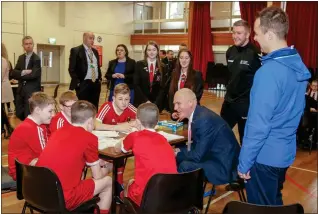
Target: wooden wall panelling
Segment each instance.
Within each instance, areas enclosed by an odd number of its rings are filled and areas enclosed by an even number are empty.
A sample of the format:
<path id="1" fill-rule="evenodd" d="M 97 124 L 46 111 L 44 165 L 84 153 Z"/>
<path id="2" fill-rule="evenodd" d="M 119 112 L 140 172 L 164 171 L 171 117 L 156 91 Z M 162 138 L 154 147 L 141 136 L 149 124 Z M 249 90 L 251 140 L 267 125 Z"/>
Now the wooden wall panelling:
<path id="1" fill-rule="evenodd" d="M 179 45 L 180 43 L 184 43 L 188 44 L 188 34 L 147 34 L 143 35 L 133 34 L 135 35 L 131 35 L 130 45 L 143 45 L 147 44 L 147 42 L 152 40 L 157 42 L 158 44 L 163 45 Z M 233 44 L 232 35 L 231 33 L 213 33 L 211 34 L 212 38 L 212 44 L 215 45 L 231 45 Z"/>

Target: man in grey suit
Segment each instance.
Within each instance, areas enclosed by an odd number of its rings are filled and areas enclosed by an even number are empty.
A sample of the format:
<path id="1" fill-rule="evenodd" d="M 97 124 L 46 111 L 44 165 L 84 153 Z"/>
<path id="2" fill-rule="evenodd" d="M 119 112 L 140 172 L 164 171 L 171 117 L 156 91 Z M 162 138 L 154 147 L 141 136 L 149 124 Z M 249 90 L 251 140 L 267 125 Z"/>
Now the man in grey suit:
<path id="1" fill-rule="evenodd" d="M 22 40 L 22 45 L 26 53 L 19 56 L 17 63 L 15 67 L 12 71 L 10 76 L 15 79 L 19 81 L 17 90 L 16 101 L 16 115 L 19 119 L 23 121 L 30 113 L 28 100 L 34 92 L 41 91 L 41 61 L 38 55 L 33 52 L 34 43 L 31 36 L 25 36 Z"/>

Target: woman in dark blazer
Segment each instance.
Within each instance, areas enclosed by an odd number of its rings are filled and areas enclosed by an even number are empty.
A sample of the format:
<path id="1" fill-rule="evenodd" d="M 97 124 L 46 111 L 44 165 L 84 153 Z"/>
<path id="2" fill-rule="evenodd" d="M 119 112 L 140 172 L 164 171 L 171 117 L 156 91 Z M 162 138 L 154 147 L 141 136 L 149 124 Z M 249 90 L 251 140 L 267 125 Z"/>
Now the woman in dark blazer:
<path id="1" fill-rule="evenodd" d="M 186 49 L 183 49 L 179 51 L 177 59 L 176 66 L 173 72 L 172 71 L 172 75 L 169 92 L 168 98 L 169 96 L 169 105 L 172 113 L 174 108 L 173 104 L 173 100 L 175 92 L 182 88 L 188 88 L 192 90 L 196 95 L 197 100 L 199 105 L 203 92 L 204 84 L 202 76 L 202 73 L 193 69 L 193 59 L 192 55 L 190 51 Z"/>
<path id="2" fill-rule="evenodd" d="M 154 42 L 150 40 L 147 45 L 144 52 L 144 60 L 141 60 L 136 63 L 134 78 L 135 92 L 135 100 L 134 104 L 137 108 L 141 104 L 149 101 L 150 102 L 155 103 L 158 107 L 161 112 L 163 105 L 164 90 L 167 80 L 167 70 L 165 65 L 160 61 L 159 54 L 159 49 L 158 45 Z"/>
<path id="3" fill-rule="evenodd" d="M 109 62 L 108 68 L 105 76 L 108 81 L 110 81 L 109 88 L 110 88 L 109 101 L 112 101 L 114 87 L 118 84 L 121 83 L 125 83 L 129 86 L 130 90 L 130 103 L 134 103 L 134 95 L 133 78 L 135 67 L 136 61 L 128 57 L 128 51 L 127 47 L 123 44 L 119 44 L 116 48 L 116 54 L 117 58 Z"/>

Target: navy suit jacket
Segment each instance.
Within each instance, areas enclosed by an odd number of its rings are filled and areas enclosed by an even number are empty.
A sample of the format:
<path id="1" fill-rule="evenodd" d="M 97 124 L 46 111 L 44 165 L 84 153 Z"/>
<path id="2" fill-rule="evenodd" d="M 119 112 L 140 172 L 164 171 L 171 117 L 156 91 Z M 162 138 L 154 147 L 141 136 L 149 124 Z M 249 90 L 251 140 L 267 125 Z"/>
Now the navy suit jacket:
<path id="1" fill-rule="evenodd" d="M 191 126 L 192 134 L 192 138 L 191 151 L 188 152 L 186 147 L 180 148 L 180 151 L 177 156 L 177 162 L 180 163 L 183 161 L 189 161 L 197 163 L 203 170 L 208 180 L 213 184 L 218 185 L 225 184 L 237 179 L 237 172 L 238 158 L 240 150 L 240 147 L 232 130 L 224 120 L 217 114 L 203 106 L 197 106 L 194 112 Z"/>

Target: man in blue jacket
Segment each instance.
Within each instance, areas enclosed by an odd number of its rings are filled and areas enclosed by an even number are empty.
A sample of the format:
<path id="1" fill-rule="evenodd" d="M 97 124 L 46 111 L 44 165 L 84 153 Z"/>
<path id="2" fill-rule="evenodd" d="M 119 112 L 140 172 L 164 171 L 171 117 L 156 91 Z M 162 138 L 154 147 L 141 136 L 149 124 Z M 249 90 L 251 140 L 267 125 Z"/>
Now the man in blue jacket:
<path id="1" fill-rule="evenodd" d="M 241 150 L 239 160 L 238 172 L 240 177 L 245 179 L 248 202 L 253 204 L 270 205 L 283 205 L 281 190 L 285 179 L 285 175 L 288 168 L 294 161 L 296 153 L 296 132 L 305 104 L 305 91 L 310 74 L 296 50 L 292 47 L 288 47 L 285 39 L 287 35 L 289 23 L 287 14 L 282 9 L 275 7 L 268 7 L 261 11 L 255 22 L 254 27 L 255 35 L 254 39 L 259 42 L 262 51 L 268 54 L 262 58 L 262 66 L 256 73 L 250 96 L 250 106 Z"/>
<path id="2" fill-rule="evenodd" d="M 178 172 L 185 172 L 194 170 L 199 168 L 203 168 L 206 178 L 213 184 L 218 185 L 225 184 L 237 179 L 237 173 L 238 157 L 240 149 L 239 145 L 232 130 L 224 120 L 218 115 L 205 107 L 197 105 L 196 96 L 191 89 L 183 88 L 175 93 L 174 100 L 174 108 L 177 112 L 173 113 L 180 119 L 187 118 L 189 119 L 189 128 L 188 137 L 190 140 L 192 135 L 192 142 L 189 147 L 187 146 L 177 148 L 175 152 L 178 166 Z"/>

